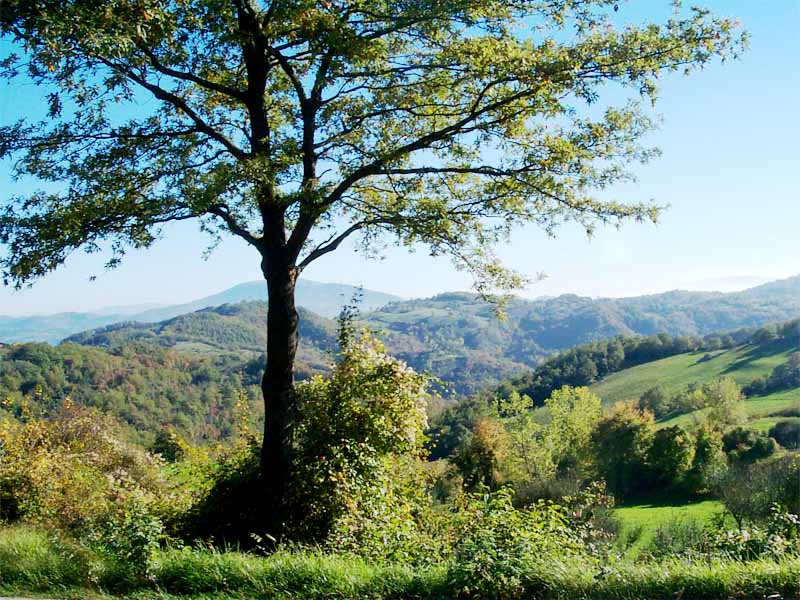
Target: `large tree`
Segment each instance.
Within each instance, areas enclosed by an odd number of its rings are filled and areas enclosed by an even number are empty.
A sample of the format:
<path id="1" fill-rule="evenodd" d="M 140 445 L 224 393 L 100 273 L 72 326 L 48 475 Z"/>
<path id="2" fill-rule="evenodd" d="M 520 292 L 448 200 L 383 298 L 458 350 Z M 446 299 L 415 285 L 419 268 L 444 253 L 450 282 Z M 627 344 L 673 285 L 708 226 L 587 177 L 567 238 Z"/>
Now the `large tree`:
<path id="1" fill-rule="evenodd" d="M 3 0 L 0 4 L 0 33 L 18 50 L 2 63 L 2 76 L 42 85 L 48 105 L 46 118 L 6 124 L 0 130 L 0 157 L 13 158 L 15 173 L 53 184 L 23 197 L 4 199 L 0 216 L 0 241 L 7 247 L 0 261 L 6 283 L 24 285 L 56 268 L 76 249 L 110 252 L 110 267 L 117 264 L 127 248 L 146 248 L 158 238 L 163 223 L 197 218 L 214 236 L 233 234 L 252 246 L 268 287 L 267 362 L 263 380 L 266 415 L 262 463 L 268 499 L 279 508 L 290 480 L 294 414 L 293 369 L 297 340 L 294 286 L 302 270 L 358 233 L 368 251 L 383 234 L 406 244 L 427 244 L 434 255 L 447 254 L 475 275 L 479 291 L 512 286 L 520 280 L 497 263 L 490 249 L 517 224 L 534 222 L 549 232 L 564 220 L 576 220 L 589 230 L 598 222 L 656 218 L 658 209 L 648 203 L 601 199 L 597 192 L 629 176 L 628 165 L 654 155 L 640 141 L 652 124 L 637 102 L 654 99 L 657 79 L 666 71 L 690 70 L 716 57 L 735 53 L 742 43 L 734 23 L 697 10 L 675 12 L 661 23 L 626 24 L 616 0 Z M 618 106 L 598 102 L 610 83 Z"/>

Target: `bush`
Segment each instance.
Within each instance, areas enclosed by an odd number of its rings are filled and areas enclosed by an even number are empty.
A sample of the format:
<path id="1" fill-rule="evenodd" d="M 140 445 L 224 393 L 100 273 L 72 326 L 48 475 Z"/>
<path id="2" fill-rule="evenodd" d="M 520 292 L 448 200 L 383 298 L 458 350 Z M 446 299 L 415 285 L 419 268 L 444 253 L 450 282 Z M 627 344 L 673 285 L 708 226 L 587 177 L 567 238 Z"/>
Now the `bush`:
<path id="1" fill-rule="evenodd" d="M 791 449 L 796 449 L 800 448 L 800 422 L 794 421 L 780 421 L 770 428 L 768 435 L 784 448 Z"/>
<path id="2" fill-rule="evenodd" d="M 774 440 L 762 432 L 757 432 L 740 426 L 725 433 L 722 438 L 723 444 L 723 449 L 733 463 L 751 463 L 768 457 L 775 453 L 777 446 Z"/>
<path id="3" fill-rule="evenodd" d="M 513 491 L 507 487 L 492 493 L 463 495 L 456 507 L 457 530 L 454 551 L 454 563 L 449 574 L 461 592 L 472 597 L 490 598 L 513 597 L 521 595 L 526 571 L 543 556 L 553 557 L 582 554 L 585 550 L 580 535 L 570 527 L 570 519 L 566 507 L 546 502 L 540 503 L 528 510 L 518 510 L 513 505 Z"/>
<path id="4" fill-rule="evenodd" d="M 0 446 L 3 455 L 0 464 L 0 487 L 3 503 L 11 507 L 5 516 L 38 524 L 41 528 L 82 542 L 103 552 L 127 565 L 141 567 L 139 574 L 145 574 L 149 556 L 157 545 L 162 531 L 161 519 L 170 517 L 181 503 L 176 491 L 169 486 L 160 459 L 122 441 L 116 433 L 115 423 L 108 417 L 65 401 L 50 420 L 31 418 L 24 422 L 6 421 L 0 423 Z"/>
<path id="5" fill-rule="evenodd" d="M 786 554 L 800 554 L 800 516 L 789 512 L 778 505 L 773 505 L 770 510 L 769 518 L 765 520 L 761 526 L 752 525 L 734 530 L 718 529 L 711 538 L 710 545 L 713 551 L 719 552 L 730 558 L 741 560 L 752 560 L 767 557 L 779 559 Z"/>
<path id="6" fill-rule="evenodd" d="M 380 502 L 395 502 L 403 506 L 402 483 L 394 488 L 394 457 L 422 455 L 427 399 L 427 378 L 415 372 L 404 363 L 386 355 L 382 345 L 366 333 L 356 334 L 346 319 L 341 325 L 339 358 L 329 378 L 316 377 L 297 387 L 299 414 L 296 436 L 297 445 L 292 508 L 294 520 L 289 526 L 297 540 L 324 541 L 340 519 L 362 514 L 361 523 L 366 526 L 371 514 L 391 509 L 377 506 Z"/>
<path id="7" fill-rule="evenodd" d="M 737 522 L 740 529 L 747 523 L 761 523 L 771 518 L 775 504 L 794 514 L 800 514 L 800 457 L 795 455 L 786 455 L 752 464 L 735 464 L 721 470 L 712 477 L 712 486 L 714 491 Z"/>

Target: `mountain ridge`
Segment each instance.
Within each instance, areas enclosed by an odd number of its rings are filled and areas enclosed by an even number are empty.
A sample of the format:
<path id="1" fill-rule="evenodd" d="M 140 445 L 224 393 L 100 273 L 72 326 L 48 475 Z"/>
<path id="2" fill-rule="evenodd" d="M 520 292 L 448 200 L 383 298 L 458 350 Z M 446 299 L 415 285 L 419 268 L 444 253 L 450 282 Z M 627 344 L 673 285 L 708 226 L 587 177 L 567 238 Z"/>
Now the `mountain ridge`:
<path id="1" fill-rule="evenodd" d="M 137 322 L 152 323 L 162 321 L 209 307 L 241 302 L 266 299 L 267 294 L 266 285 L 263 281 L 251 281 L 237 285 L 217 293 L 186 303 L 152 308 L 132 313 L 127 310 L 133 307 L 117 307 L 122 310 L 116 314 L 108 314 L 104 308 L 85 312 L 63 312 L 50 315 L 37 315 L 18 317 L 0 315 L 0 342 L 15 343 L 32 341 L 57 343 L 74 334 L 119 323 Z M 361 299 L 361 304 L 365 309 L 372 310 L 391 302 L 403 300 L 398 296 L 345 284 L 325 283 L 302 279 L 297 283 L 297 305 L 329 318 L 334 317 L 358 294 Z"/>

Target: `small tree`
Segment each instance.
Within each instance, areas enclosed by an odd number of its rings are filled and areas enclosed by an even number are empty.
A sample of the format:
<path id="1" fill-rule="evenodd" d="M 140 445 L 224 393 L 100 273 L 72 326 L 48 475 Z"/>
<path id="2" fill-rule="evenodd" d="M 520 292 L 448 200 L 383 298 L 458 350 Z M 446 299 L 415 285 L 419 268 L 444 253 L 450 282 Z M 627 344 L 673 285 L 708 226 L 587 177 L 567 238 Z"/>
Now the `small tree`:
<path id="1" fill-rule="evenodd" d="M 648 451 L 648 465 L 656 483 L 669 489 L 677 490 L 685 487 L 688 475 L 692 467 L 696 451 L 694 440 L 690 434 L 679 426 L 658 429 L 654 434 L 652 443 Z"/>
<path id="2" fill-rule="evenodd" d="M 471 270 L 482 293 L 522 282 L 497 262 L 491 248 L 519 224 L 535 222 L 550 233 L 564 220 L 575 220 L 590 231 L 599 223 L 657 218 L 654 205 L 599 199 L 596 191 L 630 177 L 628 166 L 655 156 L 639 142 L 653 125 L 635 102 L 609 108 L 597 119 L 586 116 L 585 106 L 596 103 L 607 84 L 630 89 L 649 100 L 655 99 L 657 79 L 666 71 L 688 71 L 742 47 L 734 23 L 695 9 L 658 24 L 619 26 L 616 0 L 424 0 L 417 2 L 382 0 L 126 0 L 57 2 L 5 0 L 0 5 L 0 35 L 18 50 L 2 60 L 1 77 L 41 85 L 47 97 L 47 117 L 0 126 L 0 158 L 12 158 L 16 174 L 56 185 L 4 202 L 0 216 L 0 240 L 7 248 L 0 261 L 5 282 L 23 286 L 60 266 L 75 249 L 112 250 L 108 266 L 118 265 L 126 249 L 150 247 L 164 223 L 196 219 L 216 237 L 229 233 L 250 245 L 268 287 L 267 358 L 262 387 L 266 405 L 262 465 L 271 515 L 281 512 L 291 477 L 296 405 L 293 377 L 297 343 L 296 281 L 304 269 L 359 232 L 369 252 L 383 233 L 407 245 L 427 243 L 433 255 L 450 254 L 461 268 Z"/>
<path id="3" fill-rule="evenodd" d="M 653 413 L 656 418 L 660 418 L 669 414 L 673 407 L 673 403 L 661 387 L 655 387 L 647 390 L 639 399 L 639 407 L 643 410 L 647 410 Z"/>
<path id="4" fill-rule="evenodd" d="M 705 417 L 711 425 L 721 430 L 737 425 L 744 420 L 744 396 L 740 387 L 732 378 L 727 377 L 706 385 L 702 388 L 706 410 Z"/>
<path id="5" fill-rule="evenodd" d="M 586 459 L 592 432 L 601 416 L 601 399 L 584 387 L 578 388 L 565 386 L 554 392 L 545 402 L 548 418 L 545 425 L 538 421 L 530 398 L 514 393 L 502 406 L 505 417 L 503 421 L 509 436 L 508 468 L 510 477 L 518 485 L 532 485 L 545 483 L 554 478 L 560 470 L 573 470 Z"/>
<path id="6" fill-rule="evenodd" d="M 630 495 L 640 491 L 646 479 L 647 469 L 647 456 L 654 436 L 655 426 L 653 414 L 647 411 L 642 411 L 633 403 L 617 403 L 611 411 L 601 419 L 592 433 L 592 447 L 599 476 L 605 480 L 613 494 L 621 496 Z"/>

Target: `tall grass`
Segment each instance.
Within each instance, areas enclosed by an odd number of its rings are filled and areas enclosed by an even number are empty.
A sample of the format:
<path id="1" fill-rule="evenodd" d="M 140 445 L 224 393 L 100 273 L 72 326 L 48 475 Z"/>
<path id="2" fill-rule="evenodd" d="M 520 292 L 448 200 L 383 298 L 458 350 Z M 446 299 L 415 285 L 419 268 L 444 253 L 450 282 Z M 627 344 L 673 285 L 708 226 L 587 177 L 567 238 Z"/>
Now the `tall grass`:
<path id="1" fill-rule="evenodd" d="M 174 597 L 309 599 L 447 599 L 459 597 L 489 598 L 479 589 L 466 590 L 445 564 L 421 572 L 403 565 L 377 567 L 355 557 L 310 552 L 279 552 L 266 558 L 237 552 L 189 549 L 168 549 L 158 552 L 155 558 L 152 580 L 119 581 L 120 570 L 83 550 L 26 528 L 13 527 L 0 530 L 0 589 L 5 593 L 57 593 L 73 589 L 69 594 L 115 593 L 142 599 Z M 543 556 L 541 561 L 529 565 L 522 574 L 520 587 L 509 597 L 547 599 L 675 599 L 763 598 L 778 593 L 783 599 L 800 598 L 800 558 L 787 558 L 779 562 L 769 561 L 738 562 L 725 560 L 688 562 L 672 559 L 634 564 L 627 562 L 605 564 L 587 559 L 565 559 Z"/>
<path id="2" fill-rule="evenodd" d="M 104 569 L 102 562 L 82 548 L 76 545 L 57 540 L 28 527 L 16 526 L 12 527 L 0 527 L 0 591 L 21 590 L 32 592 L 52 591 L 70 588 L 92 586 L 94 579 L 101 575 Z"/>

